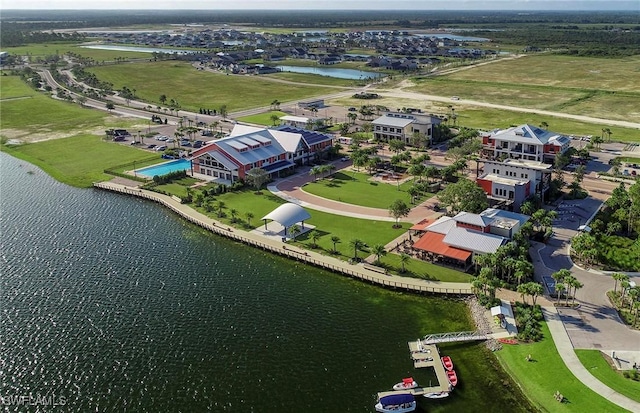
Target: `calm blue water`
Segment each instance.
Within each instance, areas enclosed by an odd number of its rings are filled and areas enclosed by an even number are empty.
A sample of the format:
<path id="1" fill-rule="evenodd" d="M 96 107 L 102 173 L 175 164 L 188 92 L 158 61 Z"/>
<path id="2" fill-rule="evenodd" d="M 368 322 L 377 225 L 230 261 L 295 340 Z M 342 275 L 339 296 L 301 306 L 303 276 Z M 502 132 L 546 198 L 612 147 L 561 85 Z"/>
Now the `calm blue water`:
<path id="1" fill-rule="evenodd" d="M 158 176 L 165 175 L 172 172 L 191 169 L 191 161 L 186 159 L 179 159 L 157 165 L 152 166 L 136 170 L 136 173 L 150 178 L 157 175 Z"/>
<path id="2" fill-rule="evenodd" d="M 345 79 L 351 79 L 356 80 L 360 79 L 375 78 L 383 76 L 382 74 L 374 72 L 370 72 L 351 69 L 324 67 L 315 67 L 292 66 L 283 65 L 281 66 L 275 66 L 280 70 L 288 72 L 311 74 L 315 74 L 323 76 Z"/>
<path id="3" fill-rule="evenodd" d="M 5 411 L 145 412 L 372 412 L 376 393 L 411 375 L 421 384 L 435 379 L 427 370 L 415 371 L 409 358 L 407 342 L 430 332 L 468 330 L 471 326 L 464 305 L 458 301 L 396 293 L 310 267 L 212 235 L 180 219 L 166 209 L 152 202 L 93 189 L 75 189 L 55 181 L 37 168 L 0 152 L 0 396 L 4 397 L 37 396 L 64 398 L 65 406 L 15 409 L 5 405 Z M 504 376 L 495 372 L 496 361 L 477 344 L 457 344 L 445 350 L 453 357 L 461 382 L 454 395 L 444 402 L 420 401 L 420 412 L 524 412 L 524 407 L 512 401 L 513 391 L 505 387 Z"/>

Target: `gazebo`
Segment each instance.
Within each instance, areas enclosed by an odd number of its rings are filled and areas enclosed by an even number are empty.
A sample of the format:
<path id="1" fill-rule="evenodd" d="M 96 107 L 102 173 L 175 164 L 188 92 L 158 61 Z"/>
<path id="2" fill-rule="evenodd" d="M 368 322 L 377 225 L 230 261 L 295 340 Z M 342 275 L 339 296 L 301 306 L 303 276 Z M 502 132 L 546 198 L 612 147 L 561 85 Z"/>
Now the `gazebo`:
<path id="1" fill-rule="evenodd" d="M 295 224 L 300 222 L 303 230 L 304 230 L 304 221 L 312 218 L 308 211 L 296 204 L 290 203 L 285 203 L 274 210 L 261 219 L 264 221 L 265 231 L 268 230 L 267 223 L 268 220 L 275 221 L 284 227 L 285 232 L 284 233 L 286 237 L 287 229 Z"/>

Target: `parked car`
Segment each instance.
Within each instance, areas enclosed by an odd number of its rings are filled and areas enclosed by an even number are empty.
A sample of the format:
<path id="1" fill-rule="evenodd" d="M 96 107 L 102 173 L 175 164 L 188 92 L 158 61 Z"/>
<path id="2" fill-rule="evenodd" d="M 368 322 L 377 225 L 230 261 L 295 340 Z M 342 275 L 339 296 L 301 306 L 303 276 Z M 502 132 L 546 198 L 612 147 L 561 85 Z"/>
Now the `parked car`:
<path id="1" fill-rule="evenodd" d="M 157 146 L 155 149 L 155 151 L 163 151 L 167 149 L 167 146 L 165 145 L 161 145 L 163 146 Z"/>
<path id="2" fill-rule="evenodd" d="M 155 144 L 151 144 L 146 147 L 149 149 L 153 149 L 157 146 Z"/>
<path id="3" fill-rule="evenodd" d="M 163 135 L 159 135 L 155 137 L 156 140 L 161 141 L 165 141 L 169 138 Z"/>
<path id="4" fill-rule="evenodd" d="M 196 141 L 193 145 L 193 148 L 199 148 L 203 146 L 201 143 L 197 142 Z"/>
<path id="5" fill-rule="evenodd" d="M 357 109 L 354 107 L 349 107 L 348 110 L 350 112 L 355 112 Z"/>

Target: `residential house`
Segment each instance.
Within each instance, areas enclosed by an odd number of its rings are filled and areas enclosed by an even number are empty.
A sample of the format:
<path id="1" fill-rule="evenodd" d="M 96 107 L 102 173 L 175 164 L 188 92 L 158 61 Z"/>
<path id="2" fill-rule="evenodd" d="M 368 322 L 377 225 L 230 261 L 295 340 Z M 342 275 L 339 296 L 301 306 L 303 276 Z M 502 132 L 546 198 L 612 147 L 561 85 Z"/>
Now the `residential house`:
<path id="1" fill-rule="evenodd" d="M 505 158 L 521 159 L 540 162 L 553 163 L 556 155 L 563 153 L 570 147 L 570 139 L 566 136 L 545 130 L 533 125 L 526 124 L 520 126 L 514 127 L 504 130 L 500 130 L 483 136 L 483 153 L 488 156 L 494 159 Z"/>
<path id="2" fill-rule="evenodd" d="M 442 120 L 438 117 L 428 114 L 391 112 L 387 112 L 372 122 L 373 128 L 374 139 L 381 141 L 389 142 L 394 139 L 398 139 L 402 141 L 406 144 L 410 144 L 413 136 L 417 133 L 425 135 L 430 142 L 433 137 L 433 126 L 440 124 Z"/>

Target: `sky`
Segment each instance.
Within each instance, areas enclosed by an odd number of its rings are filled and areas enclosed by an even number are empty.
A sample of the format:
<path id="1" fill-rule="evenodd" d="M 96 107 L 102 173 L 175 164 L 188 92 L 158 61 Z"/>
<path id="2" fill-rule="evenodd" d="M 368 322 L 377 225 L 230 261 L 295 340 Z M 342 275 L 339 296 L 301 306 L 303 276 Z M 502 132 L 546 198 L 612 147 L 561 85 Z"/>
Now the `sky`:
<path id="1" fill-rule="evenodd" d="M 0 0 L 0 9 L 150 9 L 156 10 L 171 9 L 247 9 L 251 10 L 264 9 L 293 9 L 300 10 L 309 9 L 338 10 L 342 9 L 383 10 L 548 10 L 636 10 L 640 11 L 640 0 L 435 0 L 431 1 L 427 0 L 278 0 L 274 1 L 262 0 L 111 0 L 94 1 L 79 0 Z"/>

